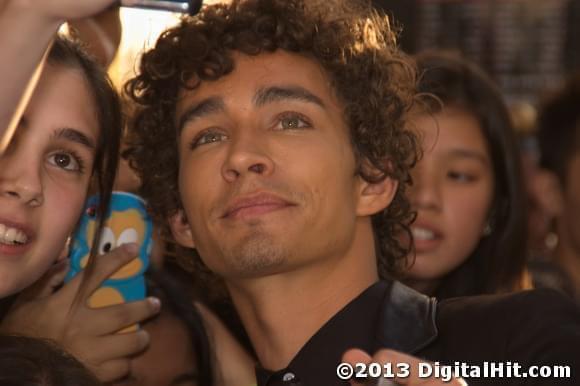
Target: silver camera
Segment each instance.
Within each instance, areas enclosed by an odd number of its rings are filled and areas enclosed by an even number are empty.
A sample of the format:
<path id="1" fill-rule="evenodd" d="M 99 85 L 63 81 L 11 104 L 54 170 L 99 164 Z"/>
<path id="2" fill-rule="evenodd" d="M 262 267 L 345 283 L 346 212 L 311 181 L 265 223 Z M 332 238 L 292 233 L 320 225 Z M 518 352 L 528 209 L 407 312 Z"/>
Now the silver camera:
<path id="1" fill-rule="evenodd" d="M 121 6 L 143 8 L 160 10 L 183 13 L 193 15 L 197 13 L 201 8 L 203 0 L 120 0 Z"/>

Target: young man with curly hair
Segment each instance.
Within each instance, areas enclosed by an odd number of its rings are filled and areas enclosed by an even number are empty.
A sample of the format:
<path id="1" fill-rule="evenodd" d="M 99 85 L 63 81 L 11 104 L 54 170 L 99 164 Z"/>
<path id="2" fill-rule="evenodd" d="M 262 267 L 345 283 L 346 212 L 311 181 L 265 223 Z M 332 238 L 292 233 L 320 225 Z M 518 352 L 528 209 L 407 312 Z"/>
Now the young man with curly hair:
<path id="1" fill-rule="evenodd" d="M 337 366 L 341 361 L 360 362 L 378 361 L 391 363 L 395 375 L 407 362 L 410 375 L 396 378 L 401 384 L 441 381 L 419 379 L 417 357 L 443 361 L 519 360 L 524 365 L 572 360 L 578 349 L 565 346 L 563 341 L 580 343 L 579 314 L 551 293 L 444 302 L 440 305 L 390 279 L 401 271 L 409 245 L 405 244 L 412 215 L 404 193 L 410 180 L 409 171 L 417 156 L 417 140 L 406 128 L 406 117 L 416 98 L 414 68 L 396 47 L 395 36 L 386 19 L 354 1 L 248 0 L 206 7 L 199 15 L 164 33 L 153 49 L 144 54 L 138 75 L 127 84 L 127 91 L 140 108 L 134 120 L 131 159 L 143 179 L 143 191 L 158 219 L 167 223 L 179 244 L 194 251 L 184 261 L 199 272 L 208 270 L 223 279 L 258 355 L 257 385 L 342 385 L 349 382 L 337 378 Z M 521 324 L 546 313 L 563 327 L 558 333 L 537 334 L 547 326 L 543 321 L 513 341 L 510 335 L 521 329 Z M 496 316 L 514 308 L 512 321 L 499 320 Z M 550 307 L 534 312 L 537 301 L 548 300 Z"/>

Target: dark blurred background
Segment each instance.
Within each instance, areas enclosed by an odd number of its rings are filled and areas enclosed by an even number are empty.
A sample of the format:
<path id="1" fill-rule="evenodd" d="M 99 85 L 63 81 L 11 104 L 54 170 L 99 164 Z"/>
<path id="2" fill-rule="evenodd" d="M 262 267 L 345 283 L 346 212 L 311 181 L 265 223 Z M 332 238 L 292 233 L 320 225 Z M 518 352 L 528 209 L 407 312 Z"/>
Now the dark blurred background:
<path id="1" fill-rule="evenodd" d="M 541 93 L 559 85 L 566 75 L 580 68 L 580 0 L 373 0 L 377 7 L 382 8 L 392 15 L 402 28 L 400 43 L 403 49 L 409 53 L 414 53 L 427 49 L 440 48 L 459 51 L 483 67 L 499 84 L 503 90 L 508 102 L 524 101 L 534 103 Z"/>

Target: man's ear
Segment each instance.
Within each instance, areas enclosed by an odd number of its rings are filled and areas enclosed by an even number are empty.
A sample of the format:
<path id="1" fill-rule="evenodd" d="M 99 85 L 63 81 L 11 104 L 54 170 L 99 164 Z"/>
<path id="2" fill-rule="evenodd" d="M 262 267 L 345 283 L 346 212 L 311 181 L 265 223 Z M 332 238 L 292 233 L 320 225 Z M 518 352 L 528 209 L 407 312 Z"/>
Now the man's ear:
<path id="1" fill-rule="evenodd" d="M 372 183 L 365 180 L 359 175 L 358 198 L 358 202 L 356 210 L 357 216 L 371 216 L 387 208 L 391 203 L 397 191 L 398 185 L 398 181 L 388 177 L 383 178 L 380 182 Z"/>
<path id="2" fill-rule="evenodd" d="M 195 248 L 195 244 L 193 240 L 191 229 L 188 221 L 183 210 L 179 210 L 177 213 L 169 218 L 169 225 L 171 229 L 173 237 L 177 242 L 180 246 L 191 248 Z"/>

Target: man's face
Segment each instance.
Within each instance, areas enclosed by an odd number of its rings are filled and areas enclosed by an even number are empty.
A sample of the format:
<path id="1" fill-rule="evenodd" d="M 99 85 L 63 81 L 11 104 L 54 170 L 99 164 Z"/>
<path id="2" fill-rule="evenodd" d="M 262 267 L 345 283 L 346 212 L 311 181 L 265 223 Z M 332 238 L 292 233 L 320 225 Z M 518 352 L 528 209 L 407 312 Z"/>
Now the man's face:
<path id="1" fill-rule="evenodd" d="M 177 121 L 181 131 L 179 138 L 180 173 L 179 184 L 185 215 L 189 223 L 185 237 L 179 230 L 178 220 L 173 220 L 173 229 L 182 244 L 195 247 L 209 269 L 225 277 L 247 277 L 272 274 L 339 258 L 351 248 L 360 201 L 361 179 L 355 175 L 355 161 L 341 105 L 334 94 L 325 72 L 315 61 L 295 54 L 279 51 L 252 57 L 234 53 L 235 71 L 213 82 L 204 82 L 193 92 L 185 91 L 177 107 Z"/>

